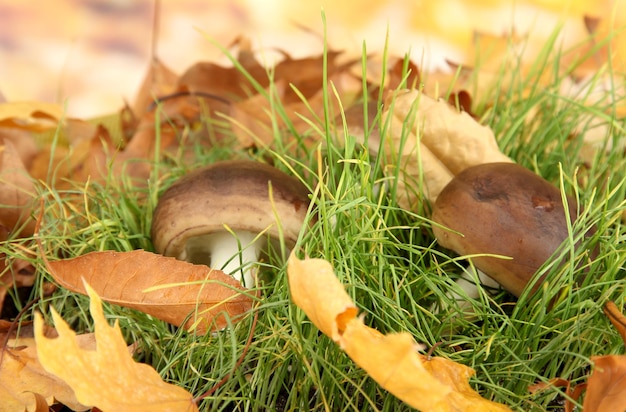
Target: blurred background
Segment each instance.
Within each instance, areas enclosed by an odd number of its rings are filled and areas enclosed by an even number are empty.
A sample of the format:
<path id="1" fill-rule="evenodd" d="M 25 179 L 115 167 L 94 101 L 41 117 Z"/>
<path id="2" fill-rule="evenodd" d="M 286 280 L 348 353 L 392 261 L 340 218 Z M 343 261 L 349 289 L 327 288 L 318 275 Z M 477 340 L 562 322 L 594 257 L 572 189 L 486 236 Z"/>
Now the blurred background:
<path id="1" fill-rule="evenodd" d="M 279 48 L 296 57 L 321 53 L 323 45 L 322 9 L 325 15 L 328 44 L 334 49 L 345 50 L 347 55 L 360 55 L 365 42 L 368 52 L 382 52 L 386 42 L 391 53 L 398 56 L 410 53 L 414 61 L 431 70 L 446 69 L 445 59 L 471 64 L 475 51 L 472 44 L 476 32 L 489 34 L 527 36 L 529 49 L 539 48 L 558 27 L 563 46 L 576 44 L 587 36 L 585 17 L 600 18 L 599 31 L 626 25 L 626 0 L 529 0 L 341 0 L 182 0 L 161 2 L 157 34 L 152 27 L 156 0 L 67 0 L 45 1 L 0 0 L 0 92 L 6 101 L 34 100 L 65 103 L 71 116 L 87 118 L 115 111 L 127 100 L 132 101 L 148 68 L 152 51 L 152 39 L 156 34 L 156 55 L 179 74 L 195 62 L 206 60 L 227 62 L 210 38 L 226 47 L 240 36 L 247 36 L 255 49 L 271 63 L 270 50 Z"/>

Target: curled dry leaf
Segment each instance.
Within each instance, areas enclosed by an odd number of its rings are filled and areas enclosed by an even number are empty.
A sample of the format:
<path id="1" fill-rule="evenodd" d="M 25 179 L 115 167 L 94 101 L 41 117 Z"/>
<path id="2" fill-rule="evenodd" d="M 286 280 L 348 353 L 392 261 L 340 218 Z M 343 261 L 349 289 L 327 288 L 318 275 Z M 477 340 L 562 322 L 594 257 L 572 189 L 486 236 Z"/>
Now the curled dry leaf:
<path id="1" fill-rule="evenodd" d="M 398 174 L 398 202 L 403 208 L 414 209 L 420 198 L 422 189 L 427 200 L 433 202 L 452 177 L 468 167 L 483 163 L 498 162 L 513 162 L 510 158 L 501 153 L 491 129 L 478 123 L 467 113 L 458 111 L 446 102 L 433 99 L 416 90 L 402 90 L 393 94 L 386 100 L 382 124 L 387 128 L 384 145 L 387 162 L 387 172 L 391 175 Z"/>
<path id="2" fill-rule="evenodd" d="M 339 345 L 357 365 L 361 367 L 377 382 L 384 388 L 409 405 L 424 412 L 467 411 L 510 411 L 508 407 L 484 399 L 469 386 L 468 379 L 475 372 L 470 368 L 443 358 L 428 358 L 418 353 L 419 348 L 409 333 L 397 333 L 386 335 L 364 325 L 362 317 L 357 317 L 358 310 L 335 275 L 331 265 L 327 261 L 320 259 L 310 259 L 300 260 L 292 253 L 288 263 L 288 279 L 293 302 L 302 309 L 316 326 Z"/>
<path id="3" fill-rule="evenodd" d="M 214 270 L 202 265 L 196 265 L 141 250 L 129 252 L 94 252 L 72 259 L 49 262 L 49 270 L 54 279 L 64 287 L 74 292 L 86 294 L 85 281 L 107 302 L 138 310 L 197 334 L 205 334 L 212 328 L 218 330 L 228 326 L 228 319 L 235 322 L 252 308 L 252 298 L 244 293 L 244 289 L 235 279 L 219 270 Z"/>
<path id="4" fill-rule="evenodd" d="M 624 343 L 626 344 L 626 317 L 622 314 L 617 306 L 614 302 L 610 301 L 604 306 L 603 310 L 604 314 L 608 317 L 612 324 L 617 330 L 620 334 Z"/>
<path id="5" fill-rule="evenodd" d="M 35 337 L 39 361 L 47 371 L 59 377 L 72 388 L 79 402 L 85 405 L 95 406 L 104 411 L 162 412 L 197 411 L 197 407 L 193 401 L 191 394 L 182 388 L 163 381 L 157 371 L 148 365 L 135 362 L 129 353 L 118 323 L 111 327 L 105 319 L 101 300 L 95 291 L 85 284 L 84 288 L 91 299 L 90 310 L 94 321 L 96 345 L 96 350 L 85 350 L 78 345 L 75 333 L 56 311 L 52 310 L 52 314 L 58 334 L 57 338 L 52 339 L 44 336 L 43 331 L 44 322 L 40 313 L 35 314 Z"/>

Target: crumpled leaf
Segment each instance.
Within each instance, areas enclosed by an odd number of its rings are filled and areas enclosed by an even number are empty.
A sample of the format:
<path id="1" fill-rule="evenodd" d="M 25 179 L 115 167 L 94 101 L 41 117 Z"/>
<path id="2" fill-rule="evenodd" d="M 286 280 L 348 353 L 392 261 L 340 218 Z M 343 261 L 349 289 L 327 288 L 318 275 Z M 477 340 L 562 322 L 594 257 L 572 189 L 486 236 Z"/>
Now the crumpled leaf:
<path id="1" fill-rule="evenodd" d="M 10 338 L 7 345 L 2 351 L 2 362 L 0 366 L 0 411 L 27 411 L 31 412 L 42 410 L 48 411 L 48 405 L 59 403 L 63 404 L 75 411 L 81 411 L 89 409 L 77 401 L 73 391 L 64 381 L 45 371 L 38 361 L 35 342 L 32 336 L 31 328 L 24 326 L 21 331 L 19 338 Z M 78 339 L 80 347 L 88 347 L 91 335 L 80 335 Z M 6 333 L 0 333 L 0 337 L 6 338 Z M 41 409 L 42 400 L 46 407 Z M 49 331 L 41 332 L 47 335 Z"/>
<path id="2" fill-rule="evenodd" d="M 228 318 L 234 323 L 252 308 L 252 298 L 243 293 L 244 289 L 241 284 L 232 277 L 219 270 L 210 269 L 206 266 L 193 264 L 141 250 L 127 252 L 118 252 L 112 251 L 94 252 L 72 259 L 49 262 L 48 266 L 51 274 L 57 282 L 67 289 L 77 293 L 86 294 L 85 281 L 107 302 L 141 311 L 164 321 L 201 335 L 207 333 L 212 328 L 218 330 L 228 326 Z"/>
<path id="3" fill-rule="evenodd" d="M 57 104 L 42 102 L 25 101 L 23 102 L 16 102 L 0 103 L 0 127 L 12 127 L 36 131 L 43 131 L 57 127 L 58 123 L 63 117 L 64 112 L 62 107 Z"/>
<path id="4" fill-rule="evenodd" d="M 446 102 L 433 99 L 416 90 L 401 90 L 388 97 L 383 114 L 383 123 L 386 127 L 385 145 L 388 173 L 393 175 L 396 167 L 400 178 L 398 185 L 398 202 L 403 208 L 414 209 L 421 195 L 422 189 L 427 200 L 433 202 L 441 191 L 454 176 L 466 168 L 479 164 L 493 162 L 513 162 L 510 158 L 500 152 L 493 133 L 489 128 L 478 123 L 467 113 L 458 111 Z"/>
<path id="5" fill-rule="evenodd" d="M 84 405 L 95 406 L 103 411 L 164 412 L 197 411 L 192 395 L 182 388 L 163 381 L 157 371 L 149 365 L 135 362 L 129 354 L 118 323 L 110 327 L 104 316 L 101 299 L 89 285 L 84 286 L 91 299 L 90 310 L 94 321 L 97 350 L 85 350 L 78 345 L 75 333 L 52 307 L 51 311 L 59 337 L 53 339 L 45 337 L 43 333 L 43 320 L 40 313 L 35 313 L 35 337 L 39 361 L 47 371 L 59 377 L 73 389 L 77 399 Z"/>
<path id="6" fill-rule="evenodd" d="M 292 253 L 288 262 L 288 279 L 293 302 L 304 311 L 314 324 L 323 332 L 330 337 L 361 367 L 382 387 L 392 393 L 407 404 L 424 412 L 465 411 L 510 411 L 508 407 L 484 399 L 469 386 L 467 379 L 475 373 L 472 369 L 443 358 L 429 358 L 417 353 L 419 348 L 409 333 L 397 333 L 384 335 L 375 330 L 364 325 L 362 317 L 357 317 L 357 309 L 337 278 L 329 262 L 321 259 L 310 259 L 300 260 Z"/>

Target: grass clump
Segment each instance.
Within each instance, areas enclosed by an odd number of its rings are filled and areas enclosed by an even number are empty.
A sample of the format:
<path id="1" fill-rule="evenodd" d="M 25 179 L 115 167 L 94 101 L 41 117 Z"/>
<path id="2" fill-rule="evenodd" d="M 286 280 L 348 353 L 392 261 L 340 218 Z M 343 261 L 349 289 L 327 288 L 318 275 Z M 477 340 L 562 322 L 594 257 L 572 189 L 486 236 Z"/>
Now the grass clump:
<path id="1" fill-rule="evenodd" d="M 575 384 L 586 381 L 591 369 L 590 356 L 623 352 L 623 343 L 601 311 L 607 301 L 623 302 L 626 297 L 623 284 L 626 234 L 621 218 L 626 199 L 626 158 L 622 150 L 596 150 L 592 157 L 581 160 L 584 132 L 600 123 L 606 127 L 606 142 L 614 145 L 623 139 L 624 121 L 615 117 L 615 107 L 624 105 L 626 96 L 613 94 L 592 104 L 581 104 L 577 96 L 564 97 L 561 91 L 569 77 L 556 67 L 561 59 L 550 43 L 544 57 L 528 75 L 516 78 L 516 70 L 508 88 L 503 83 L 484 93 L 483 101 L 476 103 L 484 123 L 493 128 L 503 153 L 547 179 L 578 200 L 582 214 L 571 233 L 583 233 L 595 224 L 596 233 L 579 246 L 574 235 L 541 271 L 547 278 L 537 294 L 524 294 L 517 300 L 506 292 L 483 289 L 477 299 L 469 300 L 472 316 L 462 315 L 469 310 L 448 297 L 448 291 L 460 291 L 454 281 L 468 264 L 436 244 L 425 212 L 401 210 L 377 157 L 371 154 L 367 142 L 359 145 L 349 133 L 342 141 L 331 121 L 339 113 L 331 113 L 328 101 L 337 97 L 325 86 L 326 111 L 323 118 L 310 118 L 311 134 L 319 134 L 322 145 L 308 151 L 302 142 L 309 137 L 289 128 L 289 120 L 280 102 L 273 99 L 273 112 L 288 125 L 285 134 L 274 124 L 277 143 L 272 149 L 247 150 L 196 148 L 193 156 L 156 159 L 149 185 L 140 190 L 112 176 L 109 181 L 61 191 L 48 187 L 42 190 L 45 212 L 40 234 L 48 257 L 76 257 L 91 251 L 152 249 L 150 238 L 151 215 L 160 193 L 186 172 L 219 159 L 239 157 L 268 161 L 298 177 L 311 189 L 318 218 L 302 236 L 298 244 L 300 254 L 328 259 L 365 317 L 366 324 L 383 332 L 407 331 L 439 355 L 474 368 L 477 373 L 471 382 L 481 395 L 520 411 L 561 410 L 557 403 L 567 396 L 560 388 L 550 388 L 533 395 L 528 385 L 562 376 Z M 201 410 L 224 411 L 309 410 L 350 411 L 399 411 L 411 409 L 379 387 L 328 338 L 320 333 L 290 301 L 284 257 L 278 251 L 262 263 L 261 300 L 255 310 L 259 321 L 252 332 L 253 315 L 223 332 L 199 337 L 176 329 L 139 312 L 106 304 L 106 315 L 119 321 L 126 338 L 139 344 L 138 358 L 154 366 L 166 380 L 199 394 L 215 387 L 226 375 L 231 377 L 200 403 Z M 36 308 L 47 314 L 50 304 L 78 331 L 90 329 L 86 298 L 61 289 L 49 297 L 43 293 L 45 274 L 38 279 L 29 298 L 42 297 Z M 10 257 L 29 260 L 44 274 L 43 261 L 24 246 L 31 240 L 0 243 L 0 251 Z M 254 336 L 242 363 L 238 364 L 250 332 Z M 598 257 L 591 258 L 585 251 L 590 244 L 599 248 Z M 10 292 L 17 309 L 22 309 L 24 298 Z M 604 74 L 587 79 L 590 88 Z M 585 280 L 577 287 L 572 280 L 583 276 Z M 546 86 L 544 73 L 553 73 Z M 555 265 L 562 257 L 568 264 Z M 294 145 L 285 145 L 286 139 L 293 139 Z"/>

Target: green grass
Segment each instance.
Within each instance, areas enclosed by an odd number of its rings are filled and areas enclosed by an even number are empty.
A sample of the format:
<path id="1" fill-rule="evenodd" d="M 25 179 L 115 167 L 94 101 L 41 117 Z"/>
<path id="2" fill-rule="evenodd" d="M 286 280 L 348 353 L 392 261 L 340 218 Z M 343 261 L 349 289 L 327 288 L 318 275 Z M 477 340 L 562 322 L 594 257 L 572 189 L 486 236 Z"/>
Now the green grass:
<path id="1" fill-rule="evenodd" d="M 138 190 L 125 180 L 112 177 L 104 184 L 89 184 L 62 191 L 47 187 L 41 188 L 45 211 L 40 233 L 48 259 L 75 257 L 91 251 L 152 249 L 150 238 L 151 215 L 159 195 L 177 178 L 195 168 L 230 156 L 272 161 L 278 168 L 299 176 L 313 192 L 313 202 L 319 217 L 302 235 L 298 245 L 299 256 L 323 257 L 328 260 L 365 317 L 366 324 L 386 333 L 406 331 L 428 347 L 439 344 L 433 353 L 472 367 L 477 371 L 470 383 L 483 397 L 504 403 L 517 411 L 559 410 L 556 401 L 563 398 L 562 389 L 554 388 L 532 395 L 527 388 L 531 384 L 562 376 L 575 384 L 584 382 L 590 373 L 590 355 L 623 354 L 624 344 L 601 311 L 608 300 L 624 305 L 625 228 L 620 219 L 626 196 L 626 157 L 622 151 L 599 151 L 588 165 L 577 159 L 582 143 L 576 129 L 579 120 L 600 112 L 611 127 L 607 140 L 624 138 L 624 120 L 614 118 L 615 107 L 626 105 L 626 96 L 613 96 L 614 104 L 599 102 L 587 107 L 557 92 L 564 79 L 558 70 L 559 54 L 554 38 L 527 77 L 521 78 L 514 69 L 501 72 L 512 78 L 510 88 L 485 91 L 476 105 L 483 122 L 493 128 L 502 151 L 581 201 L 583 212 L 560 252 L 567 263 L 560 267 L 548 261 L 541 272 L 548 276 L 540 292 L 517 299 L 505 292 L 486 290 L 470 302 L 474 317 L 460 315 L 462 309 L 445 294 L 457 288 L 454 280 L 462 271 L 464 261 L 436 244 L 424 210 L 405 211 L 396 204 L 394 183 L 383 173 L 380 159 L 349 136 L 339 146 L 329 121 L 339 114 L 327 111 L 321 119 L 302 113 L 310 119 L 311 131 L 323 144 L 318 150 L 306 151 L 301 143 L 306 136 L 276 129 L 276 143 L 272 149 L 242 151 L 196 147 L 190 160 L 181 153 L 157 158 L 148 186 Z M 194 336 L 136 311 L 105 304 L 106 315 L 119 321 L 128 342 L 139 343 L 138 359 L 154 366 L 164 378 L 200 396 L 232 372 L 231 379 L 199 404 L 206 411 L 252 410 L 402 411 L 410 409 L 380 387 L 359 368 L 290 301 L 285 262 L 277 251 L 263 263 L 261 293 L 253 339 L 241 366 L 235 367 L 251 331 L 252 314 L 234 327 L 214 335 Z M 43 282 L 51 280 L 40 258 L 26 252 L 34 249 L 30 238 L 0 243 L 0 253 L 33 261 L 40 274 L 29 298 L 42 297 L 35 307 L 49 318 L 50 304 L 79 332 L 91 331 L 87 298 L 59 288 L 51 297 L 43 294 Z M 575 247 L 576 234 L 595 224 L 597 231 L 583 246 L 599 246 L 599 257 L 590 261 L 581 247 Z M 25 304 L 14 289 L 10 296 L 18 310 Z M 555 74 L 548 85 L 539 83 L 539 75 L 548 72 Z M 283 107 L 274 99 L 275 116 L 285 116 Z M 586 278 L 578 287 L 571 284 L 586 270 Z M 333 88 L 327 88 L 326 99 L 335 99 Z M 431 310 L 436 303 L 443 308 L 439 314 Z M 32 320 L 32 310 L 22 320 Z M 80 199 L 80 208 L 69 200 Z M 295 150 L 284 142 L 295 142 Z"/>

